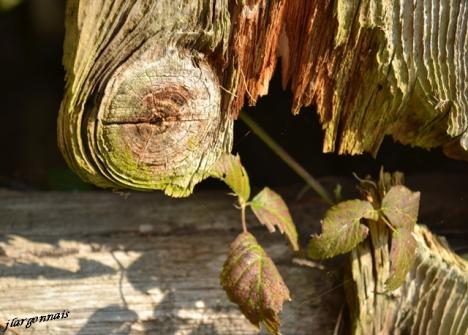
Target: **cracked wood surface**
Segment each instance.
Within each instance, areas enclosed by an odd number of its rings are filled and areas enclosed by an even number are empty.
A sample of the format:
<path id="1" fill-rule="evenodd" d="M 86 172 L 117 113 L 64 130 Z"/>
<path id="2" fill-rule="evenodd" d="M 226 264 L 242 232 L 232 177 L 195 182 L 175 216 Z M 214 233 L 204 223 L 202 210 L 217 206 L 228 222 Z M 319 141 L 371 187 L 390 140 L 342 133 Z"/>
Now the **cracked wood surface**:
<path id="1" fill-rule="evenodd" d="M 66 70 L 66 87 L 58 121 L 58 142 L 67 163 L 82 179 L 101 187 L 124 188 L 143 190 L 159 189 L 172 196 L 187 196 L 198 182 L 205 178 L 207 170 L 222 152 L 230 151 L 232 144 L 232 122 L 221 109 L 221 93 L 219 77 L 223 67 L 218 64 L 226 51 L 229 34 L 229 18 L 226 0 L 189 1 L 149 0 L 118 1 L 110 0 L 88 1 L 68 0 L 66 11 L 66 31 L 63 62 Z"/>
<path id="2" fill-rule="evenodd" d="M 298 112 L 301 106 L 315 103 L 325 132 L 324 151 L 336 151 L 340 153 L 356 154 L 365 151 L 376 154 L 385 135 L 391 135 L 400 142 L 427 148 L 445 146 L 448 154 L 463 156 L 468 148 L 467 135 L 467 112 L 468 90 L 466 76 L 468 59 L 467 44 L 467 2 L 455 0 L 430 1 L 424 0 L 400 0 L 396 1 L 378 0 L 328 0 L 324 1 L 290 1 L 286 16 L 285 32 L 289 45 L 289 55 L 284 62 L 288 73 L 283 78 L 290 79 L 293 93 L 293 111 Z"/>
<path id="3" fill-rule="evenodd" d="M 67 6 L 64 60 L 67 84 L 58 122 L 60 148 L 70 167 L 85 180 L 101 187 L 163 190 L 168 194 L 176 196 L 188 195 L 220 154 L 231 149 L 233 120 L 245 104 L 254 105 L 259 97 L 268 93 L 269 83 L 280 59 L 284 87 L 291 89 L 293 96 L 293 112 L 298 113 L 303 106 L 315 105 L 325 133 L 323 147 L 325 152 L 335 151 L 342 154 L 377 153 L 386 134 L 405 144 L 427 148 L 443 147 L 448 156 L 468 160 L 467 13 L 467 0 L 329 0 L 319 1 L 297 0 L 254 0 L 242 1 L 210 0 L 174 1 L 164 0 L 100 1 L 68 0 Z"/>
<path id="4" fill-rule="evenodd" d="M 402 252 L 406 245 L 394 246 L 398 239 L 398 229 L 392 233 L 386 226 L 374 221 L 368 221 L 369 237 L 350 253 L 350 270 L 345 274 L 352 279 L 352 284 L 347 285 L 348 304 L 350 308 L 353 334 L 402 334 L 435 335 L 465 335 L 468 328 L 468 261 L 454 253 L 444 238 L 439 238 L 421 223 L 425 223 L 425 215 L 421 215 L 411 234 L 414 239 L 414 262 L 402 279 L 402 284 L 398 289 L 387 291 L 389 281 L 395 268 L 395 252 Z M 387 190 L 393 185 L 404 183 L 400 178 L 380 178 L 381 190 Z M 385 200 L 376 199 L 387 217 L 392 221 L 394 216 L 385 210 Z M 409 215 L 405 222 L 400 222 L 398 227 L 416 220 Z M 416 198 L 427 196 L 425 191 L 417 193 Z M 440 190 L 443 198 L 443 191 L 447 185 L 442 184 Z M 436 210 L 440 210 L 436 202 L 431 204 Z M 402 209 L 399 215 L 410 213 Z M 405 257 L 413 257 L 406 252 Z M 465 192 L 460 193 L 461 200 Z M 414 207 L 416 214 L 419 207 Z M 372 193 L 367 191 L 364 196 Z M 384 196 L 390 196 L 390 192 Z"/>
<path id="5" fill-rule="evenodd" d="M 390 262 L 389 249 L 389 236 L 383 229 L 376 227 L 371 227 L 371 234 L 373 229 L 380 229 L 379 236 L 368 240 L 351 253 L 351 276 L 353 280 L 353 285 L 349 285 L 349 297 L 353 322 L 352 334 L 404 334 L 437 335 L 465 335 L 468 328 L 468 262 L 451 251 L 446 244 L 431 233 L 426 227 L 416 225 L 414 235 L 418 244 L 415 263 L 404 284 L 394 292 L 385 293 L 384 284 L 389 275 Z"/>

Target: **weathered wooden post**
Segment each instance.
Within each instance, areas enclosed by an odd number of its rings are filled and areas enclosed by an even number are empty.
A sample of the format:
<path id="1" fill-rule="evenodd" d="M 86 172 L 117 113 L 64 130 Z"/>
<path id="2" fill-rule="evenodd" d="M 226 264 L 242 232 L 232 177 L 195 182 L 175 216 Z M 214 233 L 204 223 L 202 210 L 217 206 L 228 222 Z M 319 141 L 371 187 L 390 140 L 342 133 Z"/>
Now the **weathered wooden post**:
<path id="1" fill-rule="evenodd" d="M 284 87 L 290 86 L 294 95 L 293 113 L 298 113 L 302 106 L 315 104 L 325 131 L 324 150 L 350 154 L 367 152 L 376 153 L 385 135 L 391 135 L 398 141 L 427 148 L 443 146 L 448 154 L 465 159 L 468 146 L 468 127 L 466 65 L 467 7 L 464 1 L 445 0 L 436 2 L 400 0 L 396 1 L 371 0 L 361 1 L 328 0 L 322 1 L 215 1 L 163 1 L 143 0 L 121 1 L 87 1 L 69 0 L 67 8 L 64 62 L 67 73 L 67 85 L 59 120 L 59 143 L 67 162 L 83 179 L 103 187 L 146 189 L 163 189 L 170 195 L 186 195 L 203 176 L 204 172 L 221 152 L 230 149 L 232 138 L 232 121 L 245 103 L 254 104 L 259 96 L 268 93 L 268 83 L 276 67 L 277 57 L 281 57 Z"/>

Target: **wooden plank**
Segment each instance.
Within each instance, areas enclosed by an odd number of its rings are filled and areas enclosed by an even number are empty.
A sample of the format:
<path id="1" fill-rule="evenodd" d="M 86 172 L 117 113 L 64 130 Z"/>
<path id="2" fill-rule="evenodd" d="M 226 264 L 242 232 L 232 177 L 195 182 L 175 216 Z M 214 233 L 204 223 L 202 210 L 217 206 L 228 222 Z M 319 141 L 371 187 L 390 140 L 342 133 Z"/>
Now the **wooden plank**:
<path id="1" fill-rule="evenodd" d="M 218 277 L 230 243 L 240 230 L 239 214 L 233 207 L 233 199 L 221 193 L 200 193 L 188 199 L 175 200 L 156 194 L 141 194 L 131 193 L 127 197 L 109 192 L 63 193 L 26 193 L 0 191 L 0 245 L 5 254 L 0 259 L 0 321 L 5 322 L 14 318 L 27 318 L 70 311 L 67 318 L 34 323 L 30 328 L 25 328 L 26 323 L 15 329 L 21 334 L 254 334 L 257 330 L 250 325 L 233 304 L 229 302 L 219 284 Z M 286 303 L 282 316 L 284 334 L 332 333 L 344 300 L 340 277 L 335 273 L 298 265 L 292 262 L 292 254 L 282 236 L 270 235 L 250 218 L 253 231 L 277 264 L 291 291 L 293 301 Z M 292 210 L 299 224 L 309 230 L 318 228 L 318 219 L 326 208 L 320 202 L 307 200 L 293 203 Z"/>
<path id="2" fill-rule="evenodd" d="M 108 192 L 61 193 L 57 192 L 17 192 L 0 190 L 0 246 L 4 252 L 0 257 L 0 321 L 45 315 L 69 310 L 69 318 L 33 324 L 28 330 L 23 326 L 16 329 L 22 334 L 252 334 L 257 332 L 227 299 L 218 282 L 218 277 L 230 243 L 240 230 L 239 213 L 233 207 L 234 199 L 221 192 L 199 192 L 187 199 L 171 199 L 158 193 L 131 193 L 124 195 Z M 249 216 L 251 229 L 276 262 L 291 291 L 293 301 L 285 303 L 283 334 L 332 334 L 341 308 L 344 304 L 343 281 L 339 274 L 328 270 L 347 258 L 335 260 L 325 269 L 300 266 L 294 263 L 284 238 L 278 234 L 269 234 Z M 466 174 L 455 174 L 447 176 L 431 175 L 408 177 L 407 183 L 410 188 L 422 191 L 420 221 L 434 231 L 448 236 L 451 243 L 462 246 L 466 244 L 465 218 L 468 214 L 467 198 L 465 194 L 468 179 Z M 298 190 L 289 190 L 285 195 L 299 229 L 302 246 L 307 242 L 309 234 L 319 230 L 319 221 L 327 206 L 309 194 L 295 201 Z M 346 198 L 355 196 L 353 181 L 334 178 L 322 181 L 329 190 L 337 183 L 342 183 Z"/>

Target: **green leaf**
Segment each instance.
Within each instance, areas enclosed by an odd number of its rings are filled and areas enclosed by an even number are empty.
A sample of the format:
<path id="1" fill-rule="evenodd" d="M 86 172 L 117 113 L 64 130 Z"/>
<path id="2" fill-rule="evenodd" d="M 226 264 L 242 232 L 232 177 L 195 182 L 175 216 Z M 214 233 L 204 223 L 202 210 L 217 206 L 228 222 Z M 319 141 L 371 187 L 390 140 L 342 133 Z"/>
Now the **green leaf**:
<path id="1" fill-rule="evenodd" d="M 403 228 L 398 228 L 392 235 L 392 240 L 390 256 L 391 265 L 390 268 L 390 275 L 385 284 L 388 291 L 397 289 L 405 280 L 407 274 L 410 270 L 416 256 L 416 252 L 417 242 L 412 235 L 411 229 Z"/>
<path id="2" fill-rule="evenodd" d="M 308 250 L 310 258 L 328 258 L 351 251 L 352 249 L 366 238 L 368 234 L 368 228 L 360 223 L 360 219 L 365 218 L 374 220 L 378 220 L 378 214 L 369 202 L 360 200 L 351 200 L 342 202 L 328 210 L 322 223 L 322 229 L 323 231 L 321 235 L 314 235 L 309 243 Z"/>
<path id="3" fill-rule="evenodd" d="M 278 315 L 285 300 L 290 300 L 289 295 L 289 291 L 275 265 L 255 239 L 250 233 L 244 232 L 238 236 L 231 245 L 229 255 L 224 265 L 221 277 L 221 284 L 231 301 L 239 305 L 242 312 L 250 322 L 258 327 L 261 321 L 271 334 L 280 334 L 279 330 L 280 322 Z"/>
<path id="4" fill-rule="evenodd" d="M 242 165 L 240 161 L 240 157 L 226 153 L 221 155 L 210 171 L 210 176 L 221 180 L 225 182 L 238 197 L 245 203 L 247 203 L 250 197 L 250 187 L 248 175 L 246 171 Z"/>
<path id="5" fill-rule="evenodd" d="M 337 184 L 335 187 L 334 192 L 335 201 L 336 203 L 341 202 L 343 198 L 342 193 L 342 188 L 341 184 Z"/>
<path id="6" fill-rule="evenodd" d="M 299 250 L 298 235 L 296 228 L 294 224 L 288 208 L 281 196 L 267 187 L 254 197 L 250 204 L 251 207 L 254 213 L 260 222 L 267 227 L 270 232 L 275 232 L 275 226 L 277 226 L 280 232 L 286 235 L 291 245 L 292 249 L 296 251 Z"/>
<path id="7" fill-rule="evenodd" d="M 405 227 L 412 230 L 417 220 L 419 208 L 420 194 L 419 192 L 413 192 L 404 186 L 399 185 L 391 188 L 383 199 L 381 209 L 392 225 L 397 228 Z"/>

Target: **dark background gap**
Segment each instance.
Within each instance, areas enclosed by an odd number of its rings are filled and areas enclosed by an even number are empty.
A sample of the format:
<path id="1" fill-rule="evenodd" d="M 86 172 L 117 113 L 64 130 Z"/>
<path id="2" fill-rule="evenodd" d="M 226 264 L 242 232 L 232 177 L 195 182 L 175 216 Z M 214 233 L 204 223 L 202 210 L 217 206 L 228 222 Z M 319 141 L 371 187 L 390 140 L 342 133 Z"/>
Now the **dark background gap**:
<path id="1" fill-rule="evenodd" d="M 0 140 L 3 144 L 0 168 L 0 187 L 19 189 L 70 190 L 92 189 L 93 187 L 82 182 L 69 170 L 59 152 L 56 141 L 56 121 L 64 86 L 64 71 L 61 63 L 64 28 L 64 0 L 24 1 L 9 11 L 0 10 L 0 109 L 2 116 L 0 127 Z M 244 108 L 261 126 L 315 177 L 332 176 L 350 176 L 354 171 L 360 175 L 376 174 L 382 164 L 388 171 L 401 170 L 408 175 L 425 173 L 466 174 L 468 163 L 447 159 L 439 149 L 430 151 L 402 146 L 387 136 L 376 159 L 367 154 L 353 157 L 322 153 L 322 131 L 314 108 L 304 108 L 298 116 L 291 115 L 291 92 L 282 90 L 280 82 L 279 69 L 271 82 L 269 95 L 260 99 L 255 107 Z M 234 152 L 239 152 L 248 171 L 253 185 L 260 187 L 266 185 L 280 187 L 303 183 L 295 174 L 240 121 L 235 124 Z M 223 188 L 223 184 L 213 181 L 206 181 L 197 188 Z"/>
<path id="2" fill-rule="evenodd" d="M 292 94 L 288 91 L 282 91 L 280 69 L 278 68 L 270 84 L 269 95 L 260 98 L 256 106 L 243 109 L 302 165 L 314 176 L 351 176 L 353 172 L 361 176 L 369 174 L 376 176 L 383 165 L 387 171 L 401 170 L 408 175 L 426 173 L 466 173 L 468 163 L 454 160 L 447 158 L 440 149 L 427 150 L 415 147 L 405 146 L 394 141 L 390 136 L 386 137 L 376 158 L 368 154 L 352 156 L 341 156 L 333 153 L 323 154 L 322 149 L 323 134 L 318 116 L 314 107 L 303 108 L 299 115 L 295 116 L 290 112 L 292 104 Z M 254 134 L 249 129 L 242 121 L 237 121 L 235 129 L 234 151 L 240 153 L 244 164 L 249 167 L 248 172 L 255 184 L 283 185 L 287 184 L 302 183 L 301 179 L 297 176 Z"/>

